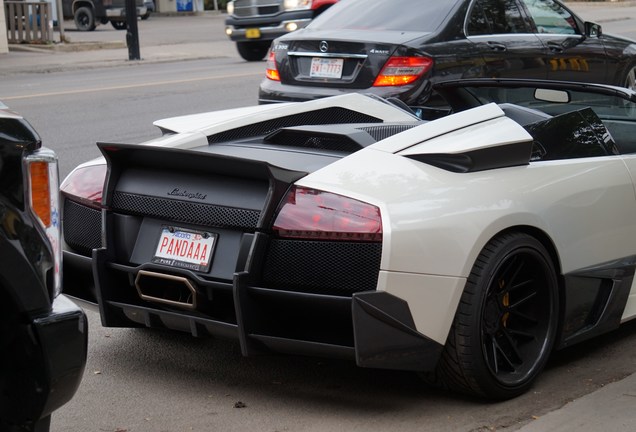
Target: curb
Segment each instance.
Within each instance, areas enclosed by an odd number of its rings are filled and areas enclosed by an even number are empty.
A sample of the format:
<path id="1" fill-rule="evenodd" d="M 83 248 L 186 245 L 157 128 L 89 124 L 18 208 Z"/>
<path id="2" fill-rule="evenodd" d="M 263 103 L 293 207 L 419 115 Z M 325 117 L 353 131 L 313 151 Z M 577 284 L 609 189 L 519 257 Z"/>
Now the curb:
<path id="1" fill-rule="evenodd" d="M 78 52 L 105 49 L 115 49 L 126 48 L 126 43 L 122 41 L 114 41 L 110 42 L 93 42 L 61 43 L 39 44 L 9 44 L 8 47 L 10 52 L 30 52 L 34 53 L 57 52 Z"/>

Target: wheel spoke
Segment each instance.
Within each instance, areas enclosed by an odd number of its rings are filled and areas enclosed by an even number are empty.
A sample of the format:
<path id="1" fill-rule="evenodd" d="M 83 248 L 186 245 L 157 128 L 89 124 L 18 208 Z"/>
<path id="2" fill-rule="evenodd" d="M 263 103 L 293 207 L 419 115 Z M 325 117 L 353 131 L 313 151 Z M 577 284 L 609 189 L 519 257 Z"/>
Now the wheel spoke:
<path id="1" fill-rule="evenodd" d="M 518 338 L 523 338 L 529 340 L 536 340 L 536 336 L 532 333 L 520 330 L 508 328 L 508 332 Z"/>
<path id="2" fill-rule="evenodd" d="M 510 310 L 510 315 L 511 315 L 517 318 L 520 318 L 532 324 L 536 324 L 539 322 L 536 318 L 524 313 L 520 312 L 517 310 Z"/>
<path id="3" fill-rule="evenodd" d="M 501 366 L 506 367 L 508 371 L 514 371 L 516 367 L 514 362 L 504 348 L 499 342 L 497 338 L 493 338 L 493 343 L 494 349 L 496 353 L 495 360 L 496 365 L 495 368 L 497 374 L 499 371 Z M 513 348 L 513 354 L 517 355 L 516 351 L 512 346 L 509 348 Z M 509 340 L 507 345 L 510 344 Z M 500 366 L 500 362 L 502 363 Z"/>
<path id="4" fill-rule="evenodd" d="M 509 305 L 508 309 L 511 311 L 518 308 L 520 306 L 529 301 L 535 297 L 536 297 L 537 293 L 536 291 L 533 291 L 526 296 Z"/>

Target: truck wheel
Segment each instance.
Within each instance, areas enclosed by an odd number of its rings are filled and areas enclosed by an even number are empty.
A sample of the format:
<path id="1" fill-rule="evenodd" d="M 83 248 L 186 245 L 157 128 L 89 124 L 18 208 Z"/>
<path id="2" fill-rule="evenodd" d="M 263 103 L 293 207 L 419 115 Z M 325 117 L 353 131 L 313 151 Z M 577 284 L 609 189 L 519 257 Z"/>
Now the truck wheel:
<path id="1" fill-rule="evenodd" d="M 127 22 L 125 21 L 110 21 L 112 26 L 117 30 L 126 30 L 127 28 Z"/>
<path id="2" fill-rule="evenodd" d="M 268 50 L 270 45 L 269 41 L 264 42 L 237 42 L 237 49 L 240 55 L 244 60 L 249 61 L 259 61 L 263 60 Z"/>
<path id="3" fill-rule="evenodd" d="M 74 14 L 74 21 L 76 26 L 79 31 L 93 31 L 96 27 L 95 19 L 93 10 L 90 7 L 84 6 L 77 9 Z"/>

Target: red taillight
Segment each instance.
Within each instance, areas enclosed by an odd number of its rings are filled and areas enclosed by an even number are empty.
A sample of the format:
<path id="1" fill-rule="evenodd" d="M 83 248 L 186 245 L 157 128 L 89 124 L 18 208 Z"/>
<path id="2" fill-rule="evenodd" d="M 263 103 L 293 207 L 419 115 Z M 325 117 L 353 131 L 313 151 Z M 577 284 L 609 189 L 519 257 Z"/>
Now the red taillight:
<path id="1" fill-rule="evenodd" d="M 355 241 L 367 241 L 378 242 L 382 240 L 382 225 L 379 207 L 350 198 L 332 193 L 301 187 L 294 186 L 286 196 L 276 218 L 273 229 L 278 236 L 288 238 L 324 240 Z"/>
<path id="2" fill-rule="evenodd" d="M 274 51 L 270 50 L 268 53 L 266 68 L 266 77 L 271 80 L 280 81 L 280 77 L 279 73 L 277 69 L 275 55 Z"/>
<path id="3" fill-rule="evenodd" d="M 372 86 L 400 86 L 409 84 L 417 80 L 426 72 L 431 69 L 433 63 L 433 59 L 426 57 L 391 57 L 386 63 Z"/>
<path id="4" fill-rule="evenodd" d="M 64 180 L 60 188 L 63 193 L 72 199 L 94 208 L 101 208 L 102 193 L 106 176 L 107 167 L 104 163 L 99 165 L 92 165 L 76 169 Z"/>

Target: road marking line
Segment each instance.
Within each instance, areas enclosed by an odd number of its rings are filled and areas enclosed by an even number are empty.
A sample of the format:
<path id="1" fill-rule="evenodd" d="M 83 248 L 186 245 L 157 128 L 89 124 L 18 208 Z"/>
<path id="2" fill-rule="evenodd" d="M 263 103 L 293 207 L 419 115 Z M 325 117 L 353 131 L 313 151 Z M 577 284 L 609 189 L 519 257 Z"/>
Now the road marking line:
<path id="1" fill-rule="evenodd" d="M 165 85 L 187 83 L 201 81 L 243 77 L 262 75 L 260 71 L 259 73 L 237 74 L 219 76 L 205 77 L 186 79 L 164 81 L 149 83 L 134 84 L 97 88 L 92 88 L 55 92 L 41 93 L 29 95 L 11 96 L 0 96 L 0 100 L 4 101 L 34 98 L 41 97 L 47 97 L 98 92 L 118 90 Z"/>

